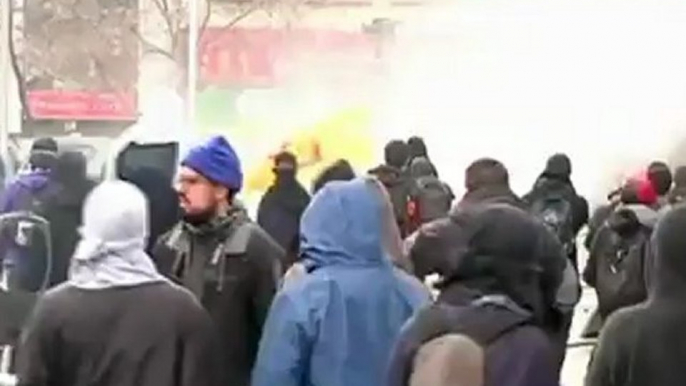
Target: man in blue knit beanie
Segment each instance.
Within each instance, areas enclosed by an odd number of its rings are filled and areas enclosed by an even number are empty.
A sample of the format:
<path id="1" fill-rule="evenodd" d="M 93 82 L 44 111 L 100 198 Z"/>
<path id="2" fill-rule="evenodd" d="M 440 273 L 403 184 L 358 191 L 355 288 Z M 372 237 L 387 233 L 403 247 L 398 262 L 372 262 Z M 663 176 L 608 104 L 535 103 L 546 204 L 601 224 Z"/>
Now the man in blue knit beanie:
<path id="1" fill-rule="evenodd" d="M 234 204 L 234 197 L 242 189 L 243 177 L 240 161 L 235 151 L 223 136 L 216 136 L 201 145 L 191 149 L 182 161 L 176 188 L 184 216 L 182 221 L 158 241 L 153 253 L 158 268 L 162 273 L 191 291 L 201 302 L 213 318 L 221 338 L 219 345 L 224 352 L 225 385 L 248 386 L 264 322 L 281 276 L 281 261 L 285 255 L 283 249 L 256 224 L 249 219 L 243 210 Z"/>

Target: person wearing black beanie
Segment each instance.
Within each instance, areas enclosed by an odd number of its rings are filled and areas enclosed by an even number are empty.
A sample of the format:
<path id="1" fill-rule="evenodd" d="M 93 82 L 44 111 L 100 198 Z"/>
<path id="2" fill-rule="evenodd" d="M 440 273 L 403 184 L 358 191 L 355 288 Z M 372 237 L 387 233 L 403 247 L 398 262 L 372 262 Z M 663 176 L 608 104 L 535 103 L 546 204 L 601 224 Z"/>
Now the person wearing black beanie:
<path id="1" fill-rule="evenodd" d="M 657 209 L 661 208 L 668 204 L 668 195 L 672 187 L 673 181 L 673 177 L 670 168 L 666 163 L 659 161 L 655 161 L 650 164 L 648 168 L 648 177 L 654 188 L 658 196 Z"/>

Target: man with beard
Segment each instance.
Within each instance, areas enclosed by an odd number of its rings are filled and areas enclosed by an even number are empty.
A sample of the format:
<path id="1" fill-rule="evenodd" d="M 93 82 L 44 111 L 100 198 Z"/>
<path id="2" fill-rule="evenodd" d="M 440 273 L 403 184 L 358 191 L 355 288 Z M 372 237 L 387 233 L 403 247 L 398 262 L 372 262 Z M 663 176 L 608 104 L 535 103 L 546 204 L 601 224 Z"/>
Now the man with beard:
<path id="1" fill-rule="evenodd" d="M 239 158 L 231 146 L 222 136 L 215 136 L 205 143 L 192 149 L 182 161 L 178 179 L 177 188 L 184 217 L 172 230 L 160 238 L 155 249 L 154 257 L 160 271 L 187 288 L 198 298 L 214 319 L 220 338 L 219 343 L 224 351 L 224 367 L 227 377 L 226 386 L 247 386 L 250 382 L 250 375 L 255 359 L 264 322 L 278 283 L 280 274 L 280 261 L 283 257 L 284 251 L 269 235 L 247 217 L 244 211 L 234 205 L 234 198 L 242 187 L 243 179 Z"/>
<path id="2" fill-rule="evenodd" d="M 275 165 L 273 170 L 275 175 L 275 182 L 267 191 L 260 202 L 257 219 L 258 224 L 281 245 L 287 253 L 283 268 L 287 269 L 294 263 L 298 256 L 299 232 L 300 219 L 310 201 L 310 196 L 297 180 L 297 159 L 291 152 L 281 152 L 275 158 Z"/>

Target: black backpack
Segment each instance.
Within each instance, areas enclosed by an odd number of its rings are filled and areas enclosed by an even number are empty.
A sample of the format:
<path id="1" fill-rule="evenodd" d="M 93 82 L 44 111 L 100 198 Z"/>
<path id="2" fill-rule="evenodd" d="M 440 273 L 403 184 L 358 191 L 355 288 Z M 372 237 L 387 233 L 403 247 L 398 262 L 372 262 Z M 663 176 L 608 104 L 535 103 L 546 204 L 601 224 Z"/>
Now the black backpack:
<path id="1" fill-rule="evenodd" d="M 451 193 L 445 184 L 434 176 L 426 176 L 415 179 L 417 191 L 415 197 L 417 201 L 421 223 L 426 223 L 446 216 L 449 212 L 452 199 Z"/>
<path id="2" fill-rule="evenodd" d="M 575 233 L 573 227 L 573 211 L 572 204 L 567 198 L 562 195 L 549 195 L 534 201 L 531 205 L 531 212 L 534 216 L 542 221 L 546 226 L 558 239 L 562 245 L 566 253 L 569 254 L 573 251 L 575 240 Z"/>
<path id="3" fill-rule="evenodd" d="M 574 308 L 581 298 L 581 292 L 579 276 L 577 271 L 569 257 L 575 250 L 575 235 L 573 227 L 572 206 L 570 201 L 560 194 L 546 196 L 534 201 L 530 208 L 531 213 L 543 223 L 556 237 L 560 242 L 563 248 L 563 255 L 565 267 L 563 273 L 562 281 L 557 289 L 556 298 L 556 308 L 565 313 L 573 312 Z"/>
<path id="4" fill-rule="evenodd" d="M 649 252 L 649 246 L 652 230 L 645 226 L 641 226 L 637 231 L 629 235 L 621 235 L 608 228 L 604 231 L 609 232 L 608 239 L 608 246 L 602 250 L 597 258 L 597 268 L 596 291 L 598 296 L 599 310 L 602 316 L 606 317 L 617 309 L 637 304 L 646 299 L 647 295 L 644 277 L 644 269 L 645 261 Z"/>

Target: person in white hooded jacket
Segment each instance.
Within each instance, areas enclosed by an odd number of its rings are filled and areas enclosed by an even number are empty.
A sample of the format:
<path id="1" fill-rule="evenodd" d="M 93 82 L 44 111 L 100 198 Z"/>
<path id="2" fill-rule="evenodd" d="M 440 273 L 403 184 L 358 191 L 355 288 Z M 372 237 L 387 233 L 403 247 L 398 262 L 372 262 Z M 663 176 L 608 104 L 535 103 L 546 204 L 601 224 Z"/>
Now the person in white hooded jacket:
<path id="1" fill-rule="evenodd" d="M 18 369 L 19 386 L 95 385 L 104 386 L 172 386 L 221 385 L 212 324 L 209 317 L 189 292 L 171 283 L 156 271 L 154 264 L 144 251 L 148 235 L 148 206 L 144 195 L 131 184 L 121 181 L 108 181 L 95 188 L 85 201 L 81 238 L 71 262 L 68 281 L 46 293 L 37 305 L 19 350 Z"/>

